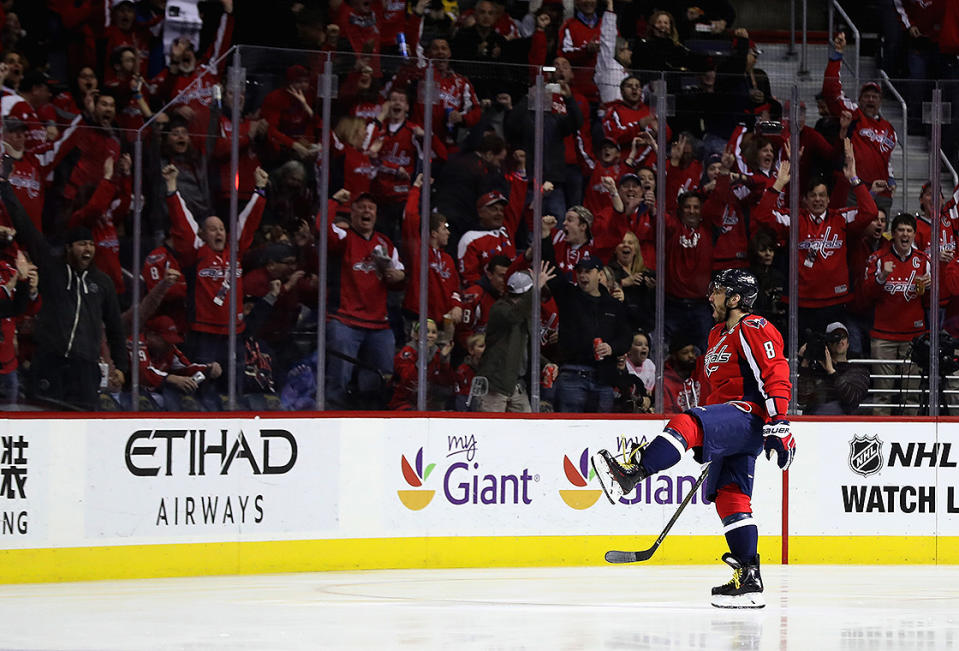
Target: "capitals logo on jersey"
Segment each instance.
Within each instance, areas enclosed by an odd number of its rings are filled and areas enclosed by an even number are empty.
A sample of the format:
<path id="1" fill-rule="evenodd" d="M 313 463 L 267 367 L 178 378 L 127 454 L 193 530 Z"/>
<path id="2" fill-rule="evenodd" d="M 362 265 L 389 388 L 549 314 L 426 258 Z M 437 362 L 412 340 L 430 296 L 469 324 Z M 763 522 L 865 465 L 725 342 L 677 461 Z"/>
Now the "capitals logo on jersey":
<path id="1" fill-rule="evenodd" d="M 732 356 L 729 350 L 729 346 L 725 341 L 727 335 L 724 334 L 720 339 L 707 353 L 704 360 L 704 371 L 708 378 L 714 372 L 719 369 L 719 365 L 728 362 Z"/>

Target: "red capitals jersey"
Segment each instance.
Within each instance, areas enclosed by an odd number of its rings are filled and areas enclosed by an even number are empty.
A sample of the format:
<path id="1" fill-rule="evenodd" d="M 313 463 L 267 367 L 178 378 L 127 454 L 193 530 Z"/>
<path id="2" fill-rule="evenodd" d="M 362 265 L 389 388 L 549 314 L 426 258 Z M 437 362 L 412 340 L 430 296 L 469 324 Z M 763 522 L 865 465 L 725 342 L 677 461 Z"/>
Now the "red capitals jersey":
<path id="1" fill-rule="evenodd" d="M 380 6 L 374 6 L 371 11 L 365 12 L 357 11 L 349 2 L 343 2 L 333 17 L 348 41 L 353 52 L 371 54 L 367 59 L 373 70 L 374 77 L 380 77 L 379 55 L 380 51 L 380 24 L 383 19 L 379 16 Z"/>
<path id="2" fill-rule="evenodd" d="M 799 307 L 804 308 L 824 307 L 844 303 L 849 300 L 848 242 L 858 240 L 865 229 L 879 213 L 864 181 L 855 190 L 859 208 L 828 209 L 822 216 L 815 218 L 805 208 L 801 209 L 797 225 L 800 229 L 798 234 L 800 262 L 799 271 Z M 767 224 L 774 230 L 781 241 L 788 237 L 791 218 L 787 211 L 774 209 L 781 194 L 769 188 L 752 214 L 757 223 Z"/>
<path id="3" fill-rule="evenodd" d="M 490 310 L 493 305 L 499 297 L 496 293 L 495 295 L 484 275 L 482 281 L 468 287 L 461 293 L 463 313 L 463 321 L 456 326 L 455 336 L 456 342 L 466 350 L 466 341 L 471 335 L 485 332 Z"/>
<path id="4" fill-rule="evenodd" d="M 491 257 L 498 255 L 504 255 L 512 261 L 516 256 L 515 246 L 506 227 L 504 226 L 495 230 L 472 230 L 465 233 L 461 238 L 458 244 L 458 255 L 461 280 L 464 284 L 477 283 Z"/>
<path id="5" fill-rule="evenodd" d="M 567 58 L 573 67 L 575 89 L 582 94 L 591 102 L 599 102 L 599 92 L 593 79 L 598 50 L 591 53 L 587 49 L 587 45 L 591 42 L 600 42 L 601 28 L 598 14 L 593 14 L 592 19 L 592 25 L 586 23 L 577 16 L 568 19 L 561 25 L 558 36 L 560 43 L 561 55 Z"/>
<path id="6" fill-rule="evenodd" d="M 64 131 L 61 138 L 53 143 L 45 143 L 33 151 L 25 150 L 21 158 L 13 158 L 13 165 L 9 178 L 9 183 L 37 230 L 42 232 L 42 219 L 48 175 L 75 146 L 79 134 L 77 126 L 80 118 L 76 118 L 72 124 Z M 0 143 L 0 151 L 7 153 L 6 143 Z"/>
<path id="7" fill-rule="evenodd" d="M 170 232 L 183 267 L 194 267 L 192 290 L 193 294 L 191 327 L 195 331 L 224 335 L 228 334 L 230 317 L 229 308 L 229 295 L 231 284 L 229 276 L 230 258 L 229 246 L 218 252 L 197 237 L 199 224 L 190 212 L 178 191 L 166 197 L 171 221 Z M 262 217 L 266 199 L 258 190 L 237 218 L 240 231 L 238 239 L 238 258 L 241 259 L 251 244 Z M 236 329 L 238 333 L 244 331 L 242 269 L 238 261 L 235 269 L 237 302 Z"/>
<path id="8" fill-rule="evenodd" d="M 752 410 L 767 419 L 783 417 L 787 412 L 791 389 L 789 364 L 784 355 L 782 337 L 778 330 L 764 318 L 754 315 L 746 315 L 727 332 L 725 322 L 715 325 L 709 335 L 707 352 L 702 359 L 706 398 L 702 404 L 709 405 L 730 402 L 747 402 L 753 405 Z"/>
<path id="9" fill-rule="evenodd" d="M 666 211 L 676 215 L 678 208 L 678 197 L 684 193 L 698 190 L 703 173 L 702 163 L 695 159 L 685 167 L 673 166 L 669 160 L 666 164 Z"/>
<path id="10" fill-rule="evenodd" d="M 715 188 L 709 194 L 702 206 L 702 213 L 705 218 L 715 225 L 717 233 L 714 245 L 712 267 L 714 271 L 731 268 L 743 268 L 749 266 L 748 252 L 749 236 L 747 231 L 745 217 L 741 204 L 741 199 L 748 195 L 749 191 L 742 184 L 731 185 L 728 175 L 720 175 L 717 179 Z"/>
<path id="11" fill-rule="evenodd" d="M 575 277 L 574 270 L 579 261 L 585 259 L 593 257 L 592 253 L 593 249 L 590 242 L 574 246 L 567 241 L 564 230 L 555 227 L 551 233 L 555 260 L 558 273 L 565 276 L 571 282 L 575 283 Z"/>
<path id="12" fill-rule="evenodd" d="M 620 99 L 607 105 L 602 124 L 604 135 L 616 141 L 620 145 L 622 152 L 628 152 L 632 146 L 632 139 L 647 131 L 647 127 L 640 123 L 654 115 L 652 110 L 648 105 L 640 103 L 638 107 L 632 107 Z M 671 140 L 671 131 L 667 124 L 667 141 Z M 655 158 L 653 158 L 651 166 L 655 164 Z"/>
<path id="13" fill-rule="evenodd" d="M 139 338 L 138 365 L 139 363 L 141 385 L 155 390 L 161 388 L 168 375 L 191 376 L 198 372 L 208 373 L 210 364 L 193 364 L 177 346 L 172 346 L 164 357 L 153 357 L 149 352 L 144 335 L 140 334 Z M 127 337 L 127 349 L 132 358 L 133 353 L 132 338 Z"/>
<path id="14" fill-rule="evenodd" d="M 410 184 L 415 175 L 417 161 L 422 157 L 421 140 L 415 136 L 414 131 L 419 125 L 406 121 L 396 125 L 388 123 L 378 126 L 375 134 L 383 136 L 383 144 L 378 153 L 378 158 L 380 167 L 373 182 L 373 192 L 379 199 L 391 202 L 400 202 L 411 190 Z M 405 173 L 405 178 L 397 174 L 400 169 Z"/>
<path id="15" fill-rule="evenodd" d="M 25 149 L 31 151 L 42 145 L 46 142 L 47 138 L 46 128 L 44 123 L 37 114 L 33 107 L 27 101 L 20 101 L 12 106 L 8 115 L 9 118 L 15 118 L 24 122 L 28 127 Z"/>
<path id="16" fill-rule="evenodd" d="M 317 120 L 304 108 L 303 104 L 290 93 L 286 87 L 271 91 L 264 100 L 261 109 L 261 116 L 268 121 L 270 125 L 286 136 L 296 141 L 311 142 L 318 140 L 316 133 Z"/>
<path id="17" fill-rule="evenodd" d="M 681 299 L 702 300 L 706 297 L 711 275 L 713 255 L 713 241 L 710 223 L 703 221 L 695 228 L 687 225 L 672 215 L 667 215 L 666 224 L 666 291 L 668 295 Z"/>
<path id="18" fill-rule="evenodd" d="M 443 316 L 453 308 L 461 305 L 460 280 L 453 258 L 443 250 L 429 247 L 428 256 L 429 273 L 428 278 L 428 295 L 427 299 L 428 315 L 441 329 Z M 404 249 L 404 257 L 410 270 L 409 278 L 403 304 L 404 308 L 415 313 L 419 313 L 419 298 L 420 226 L 419 202 L 421 194 L 420 187 L 412 187 L 410 191 L 401 230 Z"/>
<path id="19" fill-rule="evenodd" d="M 929 38 L 933 41 L 938 41 L 946 6 L 950 0 L 894 0 L 893 4 L 897 12 L 899 20 L 906 32 L 913 27 L 917 28 L 922 36 Z"/>
<path id="20" fill-rule="evenodd" d="M 613 207 L 610 205 L 594 213 L 594 221 L 590 230 L 592 235 L 591 249 L 594 255 L 605 261 L 611 260 L 629 225 L 625 214 L 615 211 Z"/>
<path id="21" fill-rule="evenodd" d="M 830 60 L 827 66 L 823 82 L 822 94 L 832 115 L 839 115 L 844 111 L 851 112 L 854 120 L 850 139 L 853 146 L 857 173 L 868 189 L 876 179 L 887 180 L 892 184 L 894 177 L 891 156 L 897 142 L 897 135 L 892 125 L 878 114 L 874 119 L 867 116 L 859 109 L 859 105 L 843 95 L 840 74 L 842 60 L 840 55 L 840 59 Z M 832 195 L 834 205 L 845 205 L 849 189 L 848 181 L 843 176 L 837 183 Z M 886 196 L 891 196 L 887 191 Z"/>
<path id="22" fill-rule="evenodd" d="M 167 290 L 160 305 L 157 309 L 157 313 L 169 316 L 174 320 L 181 332 L 186 332 L 188 325 L 186 310 L 186 301 L 188 289 L 186 280 L 176 256 L 175 251 L 164 244 L 151 251 L 145 258 L 141 272 L 141 277 L 145 285 L 146 293 L 152 291 L 163 279 L 168 269 L 172 268 L 182 273 L 176 283 Z"/>
<path id="23" fill-rule="evenodd" d="M 393 268 L 399 270 L 405 270 L 396 250 L 389 238 L 375 231 L 368 239 L 350 227 L 346 229 L 330 223 L 329 248 L 330 254 L 339 257 L 339 303 L 329 316 L 353 327 L 379 330 L 389 328 L 387 317 L 387 287 L 376 264 L 374 253 L 388 257 Z"/>
<path id="24" fill-rule="evenodd" d="M 875 307 L 873 326 L 869 336 L 876 338 L 896 341 L 908 341 L 923 333 L 926 329 L 924 303 L 928 303 L 917 291 L 916 279 L 930 272 L 930 261 L 926 254 L 914 248 L 903 258 L 891 247 L 887 247 L 870 257 L 866 267 L 863 289 L 867 297 L 873 299 Z M 887 262 L 892 262 L 894 267 L 883 283 L 879 283 L 879 275 Z"/>
<path id="25" fill-rule="evenodd" d="M 609 205 L 611 197 L 602 182 L 603 177 L 611 177 L 618 182 L 621 176 L 630 171 L 624 162 L 619 161 L 607 166 L 597 160 L 590 173 L 584 193 L 583 205 L 595 214 Z"/>
<path id="26" fill-rule="evenodd" d="M 32 299 L 16 295 L 20 291 L 29 291 L 25 285 L 16 285 L 13 289 L 9 289 L 7 284 L 17 273 L 14 259 L 5 253 L 0 258 L 0 309 L 11 316 L 0 318 L 0 374 L 4 375 L 13 372 L 18 368 L 17 346 L 17 317 L 25 314 L 31 316 L 38 313 L 41 302 L 39 295 Z M 16 247 L 12 245 L 7 252 L 15 255 Z M 20 310 L 15 306 L 19 302 L 27 308 Z"/>
<path id="27" fill-rule="evenodd" d="M 957 210 L 957 202 L 959 202 L 959 185 L 957 185 L 951 197 L 942 206 L 940 214 L 940 239 L 939 244 L 940 250 L 955 254 L 957 250 L 956 246 L 957 232 L 959 228 L 959 210 Z M 917 222 L 915 242 L 915 246 L 930 255 L 932 222 L 929 218 L 920 212 L 917 216 Z"/>
<path id="28" fill-rule="evenodd" d="M 407 344 L 395 355 L 393 375 L 394 392 L 388 406 L 389 410 L 414 410 L 417 406 L 418 374 L 417 364 L 418 356 L 417 346 Z M 456 377 L 448 358 L 443 360 L 437 351 L 430 360 L 427 370 L 427 379 L 428 387 L 436 386 L 453 388 L 456 384 Z"/>

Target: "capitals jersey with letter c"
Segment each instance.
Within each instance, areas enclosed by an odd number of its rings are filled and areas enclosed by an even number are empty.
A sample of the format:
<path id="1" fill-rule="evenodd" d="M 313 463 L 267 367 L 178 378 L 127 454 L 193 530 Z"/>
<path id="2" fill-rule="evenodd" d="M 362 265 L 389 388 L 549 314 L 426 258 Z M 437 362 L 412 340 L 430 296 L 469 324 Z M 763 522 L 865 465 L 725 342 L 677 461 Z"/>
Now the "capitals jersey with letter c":
<path id="1" fill-rule="evenodd" d="M 763 317 L 749 314 L 744 317 L 727 332 L 725 322 L 715 325 L 709 333 L 707 352 L 703 359 L 703 395 L 708 396 L 703 404 L 708 405 L 730 402 L 751 403 L 750 411 L 767 420 L 786 416 L 791 389 L 789 364 L 784 355 L 782 337 L 778 330 Z"/>

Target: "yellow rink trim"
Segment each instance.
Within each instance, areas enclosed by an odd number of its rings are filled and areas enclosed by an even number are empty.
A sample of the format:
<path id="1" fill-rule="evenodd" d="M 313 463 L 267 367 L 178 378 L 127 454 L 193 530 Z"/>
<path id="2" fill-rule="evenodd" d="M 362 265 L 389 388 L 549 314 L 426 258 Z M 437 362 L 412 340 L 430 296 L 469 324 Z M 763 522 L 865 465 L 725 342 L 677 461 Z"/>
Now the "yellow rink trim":
<path id="1" fill-rule="evenodd" d="M 19 583 L 186 576 L 377 569 L 569 566 L 606 565 L 602 557 L 607 549 L 638 550 L 652 545 L 654 536 L 535 536 L 531 537 L 447 537 L 170 544 L 11 550 L 0 550 L 0 583 Z M 790 563 L 889 564 L 908 563 L 959 563 L 958 538 L 910 537 L 790 537 Z M 720 535 L 669 537 L 647 564 L 714 564 L 726 549 L 724 537 Z M 760 554 L 766 564 L 777 564 L 781 554 L 781 541 L 777 535 L 760 539 Z"/>

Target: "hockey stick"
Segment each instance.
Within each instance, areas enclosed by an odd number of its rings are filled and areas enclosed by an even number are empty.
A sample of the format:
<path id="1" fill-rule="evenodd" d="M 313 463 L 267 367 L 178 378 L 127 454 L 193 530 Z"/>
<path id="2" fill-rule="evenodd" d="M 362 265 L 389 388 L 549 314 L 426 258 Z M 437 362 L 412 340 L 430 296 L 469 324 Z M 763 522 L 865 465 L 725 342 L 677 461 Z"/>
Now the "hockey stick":
<path id="1" fill-rule="evenodd" d="M 706 479 L 711 461 L 706 463 L 700 476 L 690 492 L 685 497 L 653 545 L 649 549 L 638 551 L 621 551 L 611 550 L 606 552 L 605 559 L 608 563 L 629 563 L 647 560 L 651 558 L 660 545 L 687 505 Z"/>

